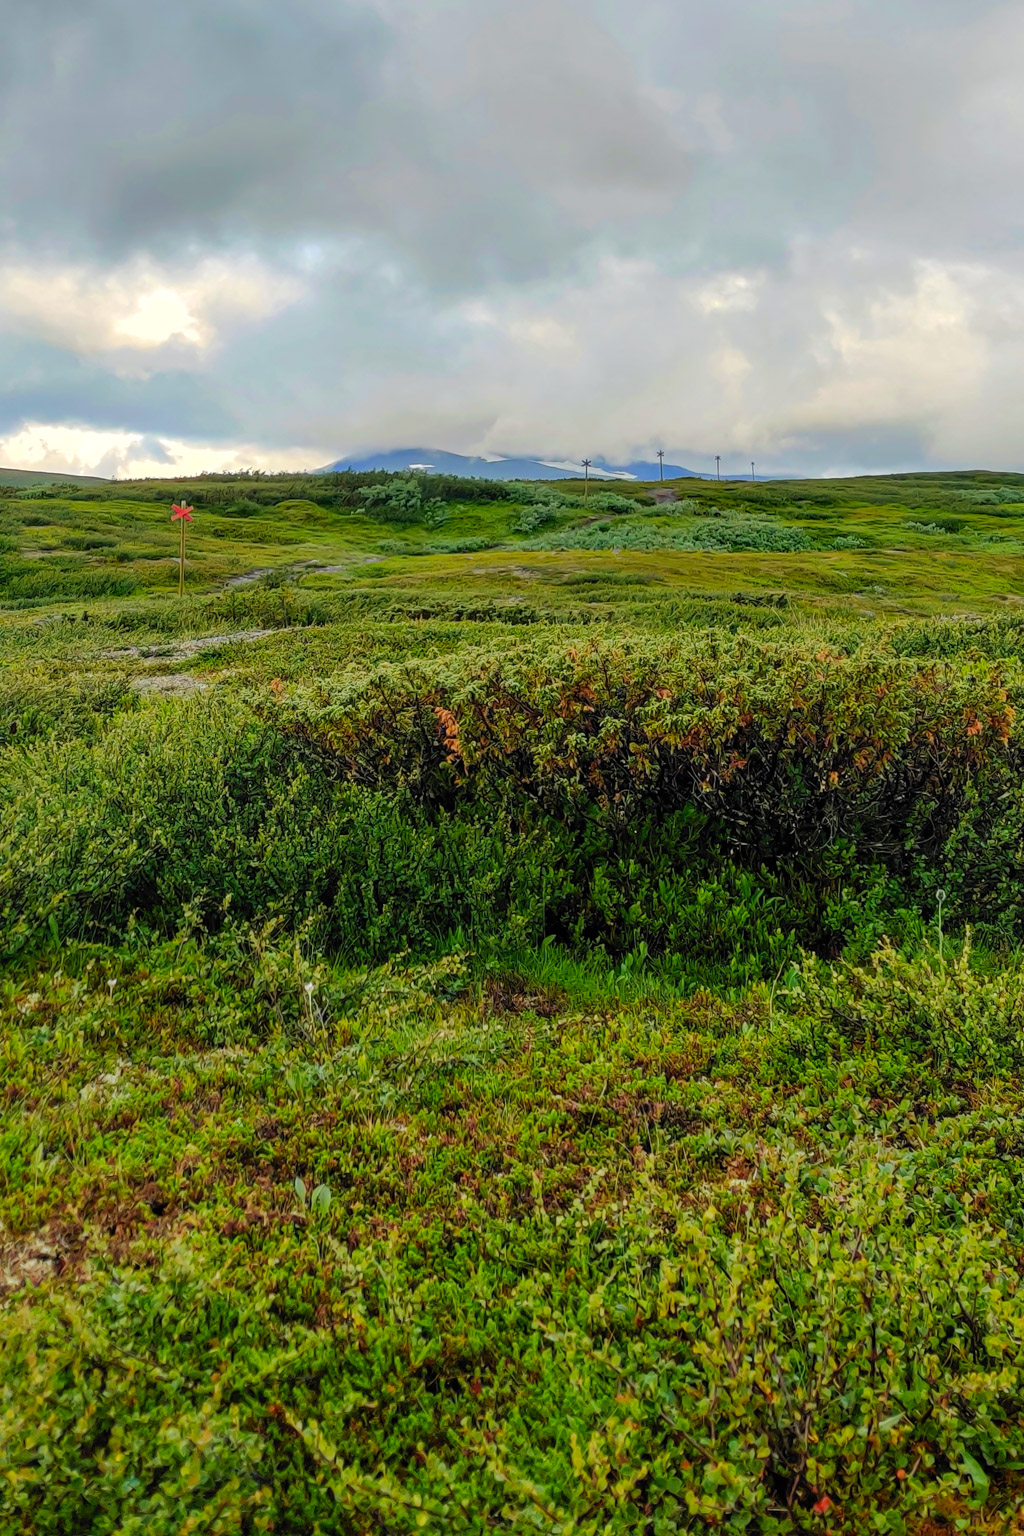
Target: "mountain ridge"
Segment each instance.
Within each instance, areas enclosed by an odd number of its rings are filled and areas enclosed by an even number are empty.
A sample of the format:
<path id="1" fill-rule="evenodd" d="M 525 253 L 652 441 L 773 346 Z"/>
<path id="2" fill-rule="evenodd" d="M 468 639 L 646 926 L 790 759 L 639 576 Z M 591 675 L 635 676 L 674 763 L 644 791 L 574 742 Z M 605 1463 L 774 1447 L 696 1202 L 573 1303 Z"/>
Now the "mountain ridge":
<path id="1" fill-rule="evenodd" d="M 434 473 L 500 480 L 579 479 L 583 477 L 583 469 L 567 468 L 565 464 L 527 457 L 511 457 L 488 460 L 478 456 L 460 455 L 443 450 L 418 447 L 374 452 L 358 458 L 341 458 L 321 468 L 315 473 L 333 473 L 348 470 L 357 472 L 384 471 L 391 473 L 428 470 Z M 590 469 L 591 478 L 606 480 L 655 480 L 660 478 L 660 466 L 656 463 L 641 461 L 622 466 L 613 465 L 602 459 L 593 460 Z M 680 466 L 665 464 L 664 478 L 702 478 L 699 473 Z"/>

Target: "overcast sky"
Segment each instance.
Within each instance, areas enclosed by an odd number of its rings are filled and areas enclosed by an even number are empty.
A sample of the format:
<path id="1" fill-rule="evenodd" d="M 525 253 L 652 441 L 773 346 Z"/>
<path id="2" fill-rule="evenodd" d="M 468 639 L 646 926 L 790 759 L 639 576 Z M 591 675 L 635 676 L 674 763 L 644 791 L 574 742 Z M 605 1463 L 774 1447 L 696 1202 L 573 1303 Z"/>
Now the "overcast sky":
<path id="1" fill-rule="evenodd" d="M 664 447 L 674 462 L 817 472 L 959 466 L 1024 467 L 1019 398 L 1024 380 L 1024 5 L 963 0 L 3 0 L 0 100 L 0 463 L 126 474 L 246 465 L 301 467 L 376 448 L 422 446 L 463 452 L 627 459 Z"/>

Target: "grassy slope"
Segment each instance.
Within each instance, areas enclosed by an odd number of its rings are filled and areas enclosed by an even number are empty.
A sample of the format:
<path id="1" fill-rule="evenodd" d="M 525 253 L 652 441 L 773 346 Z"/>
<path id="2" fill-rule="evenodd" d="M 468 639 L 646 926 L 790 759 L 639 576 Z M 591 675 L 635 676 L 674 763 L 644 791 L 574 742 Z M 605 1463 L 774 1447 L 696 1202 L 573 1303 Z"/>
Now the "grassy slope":
<path id="1" fill-rule="evenodd" d="M 108 483 L 100 477 L 69 474 L 64 472 L 34 471 L 6 468 L 0 467 L 0 485 L 18 487 L 28 487 L 58 484 L 66 484 L 78 486 L 97 486 Z"/>
<path id="2" fill-rule="evenodd" d="M 445 936 L 448 958 L 396 955 L 374 970 L 325 953 L 278 919 L 207 934 L 214 924 L 198 890 L 170 940 L 126 923 L 109 943 L 84 938 L 10 961 L 2 979 L 0 1173 L 0 1524 L 18 1533 L 508 1531 L 819 1531 L 1005 1529 L 1020 1493 L 1024 1359 L 1019 1065 L 989 1038 L 1001 1019 L 1018 1039 L 1023 980 L 1012 943 L 961 966 L 929 913 L 906 916 L 907 962 L 792 966 L 753 985 L 698 989 L 700 952 L 681 988 L 654 978 L 643 959 Z M 492 550 L 379 556 L 382 542 L 414 550 L 472 537 L 514 545 L 504 504 L 460 504 L 443 530 L 401 530 L 296 500 L 265 517 L 201 513 L 190 533 L 190 598 L 176 602 L 168 509 L 103 491 L 101 500 L 0 500 L 3 534 L 30 564 L 54 563 L 54 592 L 9 607 L 0 626 L 1 802 L 15 816 L 38 781 L 59 842 L 75 843 L 65 777 L 145 732 L 211 754 L 207 706 L 251 707 L 289 687 L 358 681 L 372 665 L 478 648 L 503 655 L 537 631 L 559 646 L 696 629 L 840 650 L 903 636 L 907 655 L 940 655 L 956 613 L 988 615 L 956 641 L 989 657 L 1020 657 L 1013 617 L 1024 594 L 1024 505 L 966 506 L 954 493 L 989 478 L 892 479 L 792 487 L 793 501 L 758 511 L 822 545 L 796 554 Z M 180 749 L 153 770 L 167 792 L 159 813 L 130 774 L 118 790 L 138 843 L 173 809 L 177 773 L 199 797 L 207 770 Z M 61 594 L 80 573 L 135 577 L 130 596 Z M 246 879 L 288 879 L 274 845 L 255 844 Z M 684 486 L 711 508 L 752 510 L 735 489 Z M 295 580 L 224 590 L 229 577 L 265 567 Z M 689 516 L 645 506 L 636 517 L 670 529 Z M 914 530 L 954 516 L 960 532 Z M 868 548 L 824 547 L 851 534 Z M 209 806 L 180 811 L 199 828 Z M 188 705 L 163 693 L 201 689 Z"/>

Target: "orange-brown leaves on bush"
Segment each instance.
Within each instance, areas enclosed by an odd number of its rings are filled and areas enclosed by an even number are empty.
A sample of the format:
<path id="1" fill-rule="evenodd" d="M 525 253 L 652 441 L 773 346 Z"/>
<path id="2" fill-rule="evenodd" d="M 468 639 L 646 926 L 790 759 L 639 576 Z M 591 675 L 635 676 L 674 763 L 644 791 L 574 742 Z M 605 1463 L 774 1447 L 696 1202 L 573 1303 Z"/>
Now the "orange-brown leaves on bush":
<path id="1" fill-rule="evenodd" d="M 447 761 L 452 762 L 461 756 L 461 745 L 459 723 L 451 711 L 441 706 L 435 706 L 433 711 L 440 724 L 443 740 L 448 754 Z"/>
<path id="2" fill-rule="evenodd" d="M 567 646 L 538 638 L 497 653 L 425 659 L 401 666 L 385 665 L 361 683 L 339 686 L 334 696 L 301 696 L 291 684 L 275 709 L 287 728 L 335 751 L 350 779 L 375 788 L 399 782 L 429 803 L 499 797 L 521 812 L 532 806 L 561 818 L 587 802 L 622 819 L 668 814 L 694 803 L 746 848 L 812 850 L 845 835 L 897 847 L 915 807 L 921 807 L 933 832 L 954 817 L 967 786 L 982 771 L 1004 772 L 1015 719 L 1003 670 L 954 661 L 919 663 L 879 644 L 842 655 L 789 643 L 695 636 L 666 642 L 651 640 Z"/>

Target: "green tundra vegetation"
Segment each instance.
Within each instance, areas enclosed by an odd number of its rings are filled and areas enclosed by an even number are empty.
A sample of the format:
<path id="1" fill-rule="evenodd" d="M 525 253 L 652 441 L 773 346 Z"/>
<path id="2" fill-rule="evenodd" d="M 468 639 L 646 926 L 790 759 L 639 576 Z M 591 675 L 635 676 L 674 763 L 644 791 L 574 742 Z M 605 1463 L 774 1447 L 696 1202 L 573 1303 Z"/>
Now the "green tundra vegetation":
<path id="1" fill-rule="evenodd" d="M 352 474 L 128 483 L 0 484 L 0 1529 L 14 1536 L 375 1536 L 379 1533 L 894 1533 L 1015 1530 L 1024 1498 L 1024 476 L 971 474 L 769 484 L 525 485 Z M 194 505 L 181 601 L 170 503 Z"/>

